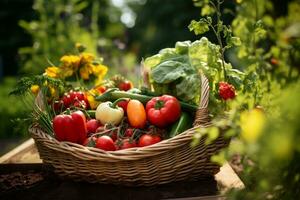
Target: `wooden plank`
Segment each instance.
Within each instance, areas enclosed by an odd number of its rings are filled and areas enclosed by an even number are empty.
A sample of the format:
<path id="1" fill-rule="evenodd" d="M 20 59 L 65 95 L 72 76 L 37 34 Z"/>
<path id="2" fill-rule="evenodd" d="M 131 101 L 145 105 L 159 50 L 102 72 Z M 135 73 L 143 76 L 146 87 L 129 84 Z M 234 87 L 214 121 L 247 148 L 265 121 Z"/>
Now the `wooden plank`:
<path id="1" fill-rule="evenodd" d="M 30 139 L 25 142 L 0 158 L 0 163 L 42 163 L 42 161 L 39 157 L 39 155 L 34 143 L 33 139 Z M 225 163 L 220 169 L 219 173 L 215 175 L 215 179 L 217 182 L 219 190 L 222 194 L 228 190 L 232 188 L 243 188 L 245 187 L 243 183 L 228 163 Z"/>
<path id="2" fill-rule="evenodd" d="M 31 138 L 15 148 L 1 157 L 0 158 L 0 163 L 42 163 L 42 161 L 39 157 L 38 151 L 37 150 L 35 146 L 34 140 Z"/>
<path id="3" fill-rule="evenodd" d="M 217 181 L 219 190 L 223 193 L 224 193 L 230 189 L 233 188 L 241 189 L 245 187 L 243 183 L 236 173 L 234 171 L 230 165 L 230 164 L 226 162 L 220 169 L 220 172 L 215 175 L 215 180 Z"/>

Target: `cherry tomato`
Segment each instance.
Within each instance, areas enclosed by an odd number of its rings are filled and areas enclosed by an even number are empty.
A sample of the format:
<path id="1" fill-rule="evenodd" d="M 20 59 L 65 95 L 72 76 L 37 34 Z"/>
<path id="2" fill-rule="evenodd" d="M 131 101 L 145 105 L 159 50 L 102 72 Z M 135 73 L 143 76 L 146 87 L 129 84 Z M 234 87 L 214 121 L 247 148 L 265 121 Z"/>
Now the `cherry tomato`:
<path id="1" fill-rule="evenodd" d="M 92 137 L 92 138 L 89 137 L 88 139 L 87 137 L 83 144 L 84 146 L 95 147 L 95 146 L 97 139 L 96 137 Z"/>
<path id="2" fill-rule="evenodd" d="M 123 100 L 125 101 L 121 101 L 116 104 L 123 109 L 125 114 L 126 114 L 127 110 L 127 108 L 129 100 Z"/>
<path id="3" fill-rule="evenodd" d="M 87 124 L 87 129 L 88 133 L 95 133 L 98 127 L 101 125 L 99 121 L 95 119 L 90 119 L 92 120 L 87 121 L 86 126 Z"/>
<path id="4" fill-rule="evenodd" d="M 105 126 L 100 125 L 102 126 L 100 126 L 96 129 L 95 133 L 97 133 L 101 132 L 105 130 L 104 127 Z M 100 122 L 99 121 L 99 123 L 100 123 Z"/>
<path id="5" fill-rule="evenodd" d="M 132 128 L 128 128 L 127 130 L 126 128 L 125 135 L 127 137 L 131 137 L 133 134 L 133 129 Z"/>
<path id="6" fill-rule="evenodd" d="M 113 140 L 108 136 L 104 135 L 104 136 L 99 137 L 96 142 L 96 148 L 97 148 L 107 151 L 115 151 L 116 149 L 116 147 Z"/>
<path id="7" fill-rule="evenodd" d="M 119 82 L 118 88 L 121 90 L 127 91 L 133 87 L 132 83 L 130 81 L 126 80 L 124 81 L 120 83 Z"/>
<path id="8" fill-rule="evenodd" d="M 108 134 L 110 138 L 112 138 L 113 141 L 116 141 L 118 137 L 118 136 L 116 131 L 112 131 L 112 132 Z"/>
<path id="9" fill-rule="evenodd" d="M 157 135 L 145 134 L 141 136 L 139 140 L 138 145 L 140 147 L 148 146 L 159 142 L 161 141 L 161 138 Z"/>
<path id="10" fill-rule="evenodd" d="M 131 140 L 128 138 L 122 140 L 120 145 L 119 148 L 120 149 L 125 149 L 137 147 L 136 141 L 135 140 Z"/>

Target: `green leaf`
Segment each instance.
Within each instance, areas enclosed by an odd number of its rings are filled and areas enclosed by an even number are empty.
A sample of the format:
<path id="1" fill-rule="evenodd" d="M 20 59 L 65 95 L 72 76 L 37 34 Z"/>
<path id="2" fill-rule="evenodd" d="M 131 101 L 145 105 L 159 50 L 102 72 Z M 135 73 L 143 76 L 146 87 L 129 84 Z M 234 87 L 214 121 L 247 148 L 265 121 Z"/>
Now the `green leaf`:
<path id="1" fill-rule="evenodd" d="M 220 134 L 219 129 L 218 127 L 210 127 L 208 131 L 207 136 L 205 143 L 207 145 L 211 144 L 214 140 L 218 138 L 219 134 Z"/>
<path id="2" fill-rule="evenodd" d="M 241 45 L 241 41 L 239 37 L 230 37 L 229 44 L 232 46 L 240 46 Z"/>
<path id="3" fill-rule="evenodd" d="M 198 103 L 200 99 L 200 86 L 201 82 L 200 78 L 198 74 L 192 74 L 192 75 L 185 77 L 180 83 L 176 85 L 176 93 L 179 98 L 184 101 L 189 102 L 194 102 Z"/>
<path id="4" fill-rule="evenodd" d="M 203 71 L 210 70 L 209 68 L 216 68 L 220 70 L 221 70 L 221 66 L 217 63 L 220 57 L 219 46 L 212 43 L 205 37 L 202 37 L 200 40 L 193 42 L 189 49 L 189 56 L 190 62 L 195 68 L 203 70 Z"/>
<path id="5" fill-rule="evenodd" d="M 208 4 L 207 4 L 203 6 L 201 10 L 201 14 L 202 16 L 211 15 L 215 13 L 215 9 Z"/>
<path id="6" fill-rule="evenodd" d="M 175 47 L 176 52 L 179 54 L 184 54 L 188 53 L 188 50 L 191 44 L 191 41 L 185 41 L 181 42 L 176 42 Z"/>
<path id="7" fill-rule="evenodd" d="M 170 61 L 167 61 L 163 62 L 155 67 L 151 72 L 151 76 L 153 80 L 157 83 L 161 83 L 165 84 L 170 83 L 180 78 L 184 77 L 188 74 L 190 74 L 194 72 L 194 68 L 193 70 L 187 63 L 183 63 L 176 61 L 168 60 Z"/>
<path id="8" fill-rule="evenodd" d="M 204 20 L 200 19 L 200 21 L 198 21 L 192 20 L 189 26 L 188 27 L 190 31 L 195 31 L 193 32 L 197 35 L 203 34 L 208 31 L 209 31 L 209 27 L 207 23 Z"/>
<path id="9" fill-rule="evenodd" d="M 155 55 L 147 58 L 146 58 L 143 64 L 144 64 L 145 67 L 150 69 L 154 67 L 160 63 L 162 59 L 162 55 L 158 54 Z"/>
<path id="10" fill-rule="evenodd" d="M 241 88 L 243 85 L 244 73 L 239 71 L 240 70 L 232 69 L 227 69 L 227 77 L 229 82 L 234 85 L 234 86 L 237 90 L 241 89 Z"/>

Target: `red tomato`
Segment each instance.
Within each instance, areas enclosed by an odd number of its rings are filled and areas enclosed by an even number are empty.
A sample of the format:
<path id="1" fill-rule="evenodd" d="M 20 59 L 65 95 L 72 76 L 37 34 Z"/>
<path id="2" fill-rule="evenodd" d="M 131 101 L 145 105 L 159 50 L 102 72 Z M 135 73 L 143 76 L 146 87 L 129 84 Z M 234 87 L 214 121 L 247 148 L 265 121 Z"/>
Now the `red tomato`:
<path id="1" fill-rule="evenodd" d="M 126 128 L 125 135 L 127 137 L 131 137 L 133 134 L 133 129 L 132 128 L 128 128 L 127 130 Z"/>
<path id="2" fill-rule="evenodd" d="M 98 133 L 104 131 L 104 126 L 101 125 L 102 126 L 100 126 L 96 129 L 95 133 Z M 100 124 L 100 122 L 98 123 Z"/>
<path id="3" fill-rule="evenodd" d="M 116 149 L 114 142 L 109 136 L 104 135 L 104 136 L 99 137 L 96 142 L 96 148 L 97 148 L 107 151 L 115 151 Z"/>
<path id="4" fill-rule="evenodd" d="M 87 137 L 83 144 L 84 146 L 95 147 L 95 146 L 97 139 L 96 137 L 92 137 L 92 138 L 89 137 L 88 139 Z M 92 141 L 94 142 L 91 142 Z"/>
<path id="5" fill-rule="evenodd" d="M 116 141 L 118 137 L 118 136 L 116 131 L 112 131 L 112 132 L 108 134 L 110 138 L 112 138 L 113 141 Z"/>
<path id="6" fill-rule="evenodd" d="M 88 133 L 95 133 L 98 127 L 101 125 L 99 121 L 95 119 L 90 119 L 92 120 L 87 121 L 86 126 L 87 124 L 87 129 Z"/>
<path id="7" fill-rule="evenodd" d="M 122 101 L 121 101 L 116 104 L 124 110 L 124 114 L 125 113 L 127 112 L 127 108 L 129 100 L 130 99 Z"/>
<path id="8" fill-rule="evenodd" d="M 133 87 L 131 86 L 133 86 L 131 82 L 127 80 L 124 81 L 120 83 L 119 82 L 118 88 L 121 90 L 127 91 Z"/>
<path id="9" fill-rule="evenodd" d="M 148 146 L 159 142 L 161 141 L 161 138 L 157 135 L 145 134 L 141 136 L 139 140 L 138 145 L 140 147 Z"/>
<path id="10" fill-rule="evenodd" d="M 129 138 L 125 138 L 127 139 L 123 139 L 121 142 L 121 146 L 120 144 L 119 149 L 125 149 L 137 147 L 136 141 L 134 140 L 130 140 Z"/>
<path id="11" fill-rule="evenodd" d="M 164 96 L 156 97 L 152 98 L 151 100 L 147 102 L 146 106 L 147 118 L 151 124 L 152 124 L 158 127 L 162 128 L 166 127 L 171 124 L 178 120 L 181 114 L 181 107 L 179 102 L 175 97 L 168 95 L 162 95 Z"/>

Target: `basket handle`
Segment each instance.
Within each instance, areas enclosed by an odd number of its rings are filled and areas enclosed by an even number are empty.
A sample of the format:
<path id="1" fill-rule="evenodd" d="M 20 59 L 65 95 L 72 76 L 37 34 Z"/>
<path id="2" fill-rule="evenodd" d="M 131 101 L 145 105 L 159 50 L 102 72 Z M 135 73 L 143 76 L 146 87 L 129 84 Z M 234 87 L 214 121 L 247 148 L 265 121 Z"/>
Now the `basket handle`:
<path id="1" fill-rule="evenodd" d="M 201 74 L 201 97 L 199 106 L 196 112 L 195 119 L 193 126 L 204 125 L 206 125 L 210 123 L 209 111 L 208 111 L 209 93 L 209 84 L 208 80 L 205 75 Z"/>

